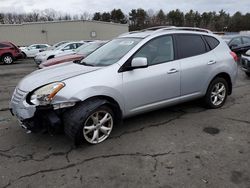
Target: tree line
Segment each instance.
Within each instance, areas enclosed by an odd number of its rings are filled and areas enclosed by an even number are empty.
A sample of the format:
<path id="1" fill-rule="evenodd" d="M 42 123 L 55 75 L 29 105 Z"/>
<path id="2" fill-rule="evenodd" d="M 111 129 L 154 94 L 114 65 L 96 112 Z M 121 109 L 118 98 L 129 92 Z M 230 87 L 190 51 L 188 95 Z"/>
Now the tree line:
<path id="1" fill-rule="evenodd" d="M 129 24 L 129 31 L 144 29 L 145 28 L 163 25 L 183 26 L 192 27 L 199 27 L 208 29 L 214 31 L 221 31 L 236 32 L 246 30 L 250 30 L 250 13 L 243 14 L 239 11 L 232 15 L 222 10 L 218 12 L 213 11 L 200 13 L 197 11 L 191 10 L 185 13 L 178 9 L 167 12 L 165 12 L 162 10 L 155 11 L 151 9 L 146 11 L 146 10 L 140 8 L 136 9 L 132 9 L 127 15 L 120 9 L 114 9 L 109 12 L 97 12 L 93 14 L 93 15 L 87 12 L 80 14 L 72 15 L 58 12 L 52 9 L 46 9 L 42 11 L 35 11 L 32 13 L 24 13 L 20 14 L 12 13 L 0 13 L 0 24 L 19 24 L 25 22 L 53 21 L 62 20 L 92 20 L 125 24 Z"/>

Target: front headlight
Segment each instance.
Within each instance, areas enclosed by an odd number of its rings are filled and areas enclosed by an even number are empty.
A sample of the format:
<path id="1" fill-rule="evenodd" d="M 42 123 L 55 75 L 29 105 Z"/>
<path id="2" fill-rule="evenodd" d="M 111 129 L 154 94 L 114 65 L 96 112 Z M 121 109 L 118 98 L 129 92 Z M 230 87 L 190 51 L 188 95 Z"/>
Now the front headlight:
<path id="1" fill-rule="evenodd" d="M 50 103 L 54 97 L 65 85 L 63 82 L 56 82 L 44 86 L 40 88 L 39 88 L 32 93 L 31 94 L 29 98 L 29 102 L 32 104 L 37 105 L 46 105 L 50 104 Z"/>

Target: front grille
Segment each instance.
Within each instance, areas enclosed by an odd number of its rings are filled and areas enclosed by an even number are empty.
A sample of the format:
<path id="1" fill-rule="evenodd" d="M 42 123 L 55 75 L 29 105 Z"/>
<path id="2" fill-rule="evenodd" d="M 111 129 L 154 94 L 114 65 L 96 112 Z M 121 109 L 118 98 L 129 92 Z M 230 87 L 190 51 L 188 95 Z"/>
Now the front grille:
<path id="1" fill-rule="evenodd" d="M 26 95 L 28 93 L 18 88 L 16 88 L 13 95 L 12 100 L 13 103 L 16 104 L 18 104 Z"/>

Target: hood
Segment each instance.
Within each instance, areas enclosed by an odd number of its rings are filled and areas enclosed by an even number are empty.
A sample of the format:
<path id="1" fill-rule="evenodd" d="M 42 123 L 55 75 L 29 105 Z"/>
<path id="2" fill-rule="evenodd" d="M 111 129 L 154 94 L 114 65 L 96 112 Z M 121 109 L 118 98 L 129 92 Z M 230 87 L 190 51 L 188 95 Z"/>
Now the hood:
<path id="1" fill-rule="evenodd" d="M 69 51 L 63 51 L 55 56 L 55 57 L 59 57 L 63 56 L 68 55 L 76 54 L 76 52 L 72 50 L 67 50 Z"/>
<path id="2" fill-rule="evenodd" d="M 83 74 L 85 74 L 99 69 L 102 67 L 93 67 L 81 65 L 73 63 L 69 62 L 71 63 L 60 64 L 62 65 L 57 65 L 39 70 L 35 71 L 32 73 L 23 78 L 20 82 L 17 87 L 22 90 L 28 92 L 29 92 L 43 85 L 58 81 L 62 81 L 71 77 L 77 76 Z"/>
<path id="3" fill-rule="evenodd" d="M 40 52 L 36 55 L 39 56 L 46 56 L 58 54 L 62 51 L 59 50 L 49 50 L 41 52 Z"/>
<path id="4" fill-rule="evenodd" d="M 20 50 L 26 50 L 28 48 L 26 47 L 19 47 Z"/>
<path id="5" fill-rule="evenodd" d="M 45 67 L 53 65 L 67 62 L 76 60 L 80 60 L 85 56 L 77 54 L 72 54 L 74 55 L 66 55 L 53 58 L 48 60 L 41 64 L 41 65 Z"/>

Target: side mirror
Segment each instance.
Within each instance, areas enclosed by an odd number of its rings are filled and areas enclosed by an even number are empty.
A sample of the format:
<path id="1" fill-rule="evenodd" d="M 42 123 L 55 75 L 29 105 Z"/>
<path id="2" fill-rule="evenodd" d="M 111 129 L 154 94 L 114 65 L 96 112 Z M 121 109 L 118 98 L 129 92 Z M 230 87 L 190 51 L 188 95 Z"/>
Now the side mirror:
<path id="1" fill-rule="evenodd" d="M 143 68 L 148 67 L 148 65 L 147 58 L 143 57 L 135 57 L 137 58 L 133 58 L 131 63 L 131 67 L 135 69 L 138 68 Z"/>

